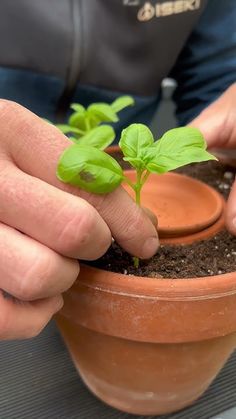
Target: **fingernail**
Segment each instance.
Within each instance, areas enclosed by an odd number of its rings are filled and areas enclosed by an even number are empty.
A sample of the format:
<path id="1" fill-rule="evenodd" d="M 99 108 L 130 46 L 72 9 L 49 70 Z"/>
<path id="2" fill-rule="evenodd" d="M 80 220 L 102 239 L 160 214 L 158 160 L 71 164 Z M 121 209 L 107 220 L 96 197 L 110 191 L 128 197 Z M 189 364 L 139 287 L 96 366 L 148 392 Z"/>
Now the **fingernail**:
<path id="1" fill-rule="evenodd" d="M 159 247 L 159 242 L 158 237 L 150 237 L 150 238 L 146 240 L 143 246 L 142 251 L 142 258 L 147 259 L 153 256 L 157 251 Z"/>

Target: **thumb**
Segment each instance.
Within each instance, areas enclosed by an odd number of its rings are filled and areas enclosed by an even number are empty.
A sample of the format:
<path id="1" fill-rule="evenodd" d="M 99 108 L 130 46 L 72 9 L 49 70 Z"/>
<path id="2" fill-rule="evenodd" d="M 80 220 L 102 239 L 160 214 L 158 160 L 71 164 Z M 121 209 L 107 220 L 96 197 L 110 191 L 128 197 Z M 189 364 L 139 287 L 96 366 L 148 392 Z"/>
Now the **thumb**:
<path id="1" fill-rule="evenodd" d="M 235 181 L 231 191 L 230 195 L 228 199 L 226 213 L 226 224 L 229 231 L 234 235 L 236 235 L 236 181 Z"/>
<path id="2" fill-rule="evenodd" d="M 222 116 L 215 112 L 214 111 L 214 107 L 210 106 L 200 113 L 200 115 L 193 120 L 189 125 L 193 127 L 198 128 L 201 132 L 206 141 L 209 148 L 222 147 L 225 142 L 225 138 L 222 138 L 222 126 L 225 124 L 222 120 Z"/>
<path id="3" fill-rule="evenodd" d="M 236 111 L 236 83 L 230 87 L 215 101 L 200 113 L 189 125 L 198 128 L 202 133 L 204 137 L 207 142 L 209 148 L 226 148 L 231 149 L 236 148 L 236 129 L 235 125 Z"/>
<path id="4" fill-rule="evenodd" d="M 158 220 L 156 216 L 149 208 L 143 207 L 142 208 L 143 210 L 149 218 L 156 229 L 158 228 Z"/>

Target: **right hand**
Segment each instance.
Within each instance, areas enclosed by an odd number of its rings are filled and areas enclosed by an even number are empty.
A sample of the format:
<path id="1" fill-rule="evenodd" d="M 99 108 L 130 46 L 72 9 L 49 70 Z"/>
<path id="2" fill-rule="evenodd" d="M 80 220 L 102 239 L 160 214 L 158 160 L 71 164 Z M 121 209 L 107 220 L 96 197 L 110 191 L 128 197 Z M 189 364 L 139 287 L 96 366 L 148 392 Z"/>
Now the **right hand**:
<path id="1" fill-rule="evenodd" d="M 112 236 L 127 251 L 141 258 L 150 258 L 158 248 L 157 232 L 153 224 L 141 209 L 136 206 L 129 196 L 121 187 L 110 194 L 102 196 L 96 196 L 62 183 L 56 178 L 56 168 L 59 157 L 64 149 L 70 144 L 67 138 L 56 129 L 16 103 L 0 100 L 0 276 L 0 339 L 28 338 L 38 334 L 51 318 L 63 305 L 62 293 L 72 285 L 79 273 L 78 259 L 92 260 L 102 256 L 110 245 Z"/>

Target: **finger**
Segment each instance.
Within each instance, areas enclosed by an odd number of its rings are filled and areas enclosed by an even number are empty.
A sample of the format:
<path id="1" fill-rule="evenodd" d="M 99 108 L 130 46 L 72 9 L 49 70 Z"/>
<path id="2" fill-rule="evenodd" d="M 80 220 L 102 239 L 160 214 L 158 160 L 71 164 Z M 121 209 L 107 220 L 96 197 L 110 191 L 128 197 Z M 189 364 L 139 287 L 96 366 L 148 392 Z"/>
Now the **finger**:
<path id="1" fill-rule="evenodd" d="M 77 261 L 64 257 L 56 253 L 52 250 L 6 225 L 0 223 L 0 288 L 14 296 L 22 300 L 29 301 L 54 296 L 59 294 L 70 288 L 78 276 L 79 272 L 79 265 Z"/>
<path id="2" fill-rule="evenodd" d="M 143 210 L 147 215 L 157 230 L 158 226 L 158 220 L 156 216 L 149 208 L 143 207 L 142 208 Z"/>
<path id="3" fill-rule="evenodd" d="M 236 83 L 234 83 L 216 100 L 199 114 L 189 125 L 199 129 L 202 133 L 208 144 L 208 148 L 221 148 L 236 149 L 236 128 L 235 124 L 236 112 Z"/>
<path id="4" fill-rule="evenodd" d="M 137 206 L 124 189 L 120 187 L 110 194 L 102 196 L 97 196 L 91 195 L 81 190 L 81 196 L 90 201 L 97 209 L 111 229 L 113 238 L 128 252 L 146 260 L 155 254 L 159 246 L 159 241 L 157 231 L 151 220 L 145 213 L 141 207 Z"/>
<path id="5" fill-rule="evenodd" d="M 146 258 L 150 257 L 156 252 L 159 243 L 156 229 L 142 210 L 136 207 L 132 200 L 125 191 L 121 188 L 104 197 L 87 194 L 62 183 L 56 179 L 56 170 L 58 159 L 62 152 L 70 143 L 56 128 L 38 118 L 30 112 L 18 105 L 3 101 L 0 103 L 1 124 L 2 128 L 0 136 L 8 147 L 8 151 L 13 159 L 21 169 L 31 175 L 39 178 L 53 185 L 68 191 L 76 195 L 80 195 L 86 197 L 99 212 L 108 225 L 114 237 L 123 248 L 129 252 L 141 257 Z"/>
<path id="6" fill-rule="evenodd" d="M 43 300 L 39 300 L 34 302 L 22 302 L 8 297 L 4 297 L 4 293 L 0 292 L 0 340 L 17 339 L 31 338 L 39 334 L 56 312 L 60 310 L 63 305 L 63 301 L 62 296 L 58 296 Z"/>
<path id="7" fill-rule="evenodd" d="M 222 125 L 223 121 L 222 120 L 222 116 L 217 113 L 212 111 L 211 106 L 200 113 L 200 115 L 192 121 L 189 125 L 199 129 L 203 135 L 207 143 L 209 149 L 217 146 L 223 147 L 226 142 L 227 137 L 225 135 L 225 131 L 222 132 L 223 128 Z M 224 135 L 224 138 L 221 137 Z"/>
<path id="8" fill-rule="evenodd" d="M 87 259 L 94 259 L 104 254 L 111 242 L 111 234 L 106 224 L 96 210 L 90 205 L 82 199 L 62 191 L 36 178 L 29 176 L 14 166 L 10 162 L 2 171 L 0 181 L 0 217 L 1 221 L 21 231 L 47 246 L 66 256 Z"/>
<path id="9" fill-rule="evenodd" d="M 235 235 L 236 235 L 236 181 L 235 181 L 232 188 L 230 195 L 228 199 L 226 213 L 226 223 L 227 227 L 232 234 Z"/>
<path id="10" fill-rule="evenodd" d="M 236 167 L 236 143 L 235 145 L 235 149 L 229 149 L 223 148 L 219 149 L 217 148 L 212 149 L 212 153 L 219 159 L 219 161 L 226 165 L 233 166 L 231 167 Z"/>

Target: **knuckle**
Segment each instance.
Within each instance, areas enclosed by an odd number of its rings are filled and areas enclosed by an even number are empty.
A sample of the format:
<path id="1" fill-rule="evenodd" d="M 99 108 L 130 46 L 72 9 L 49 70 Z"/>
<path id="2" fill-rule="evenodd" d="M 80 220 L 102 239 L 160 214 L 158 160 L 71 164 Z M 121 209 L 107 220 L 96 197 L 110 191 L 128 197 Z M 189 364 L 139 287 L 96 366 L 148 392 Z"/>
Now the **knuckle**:
<path id="1" fill-rule="evenodd" d="M 95 212 L 89 207 L 82 206 L 84 207 L 79 207 L 77 211 L 75 211 L 70 220 L 70 221 L 64 224 L 61 224 L 61 230 L 58 235 L 57 242 L 58 246 L 66 253 L 76 246 L 78 248 L 86 244 L 95 228 L 96 222 L 97 221 Z"/>

